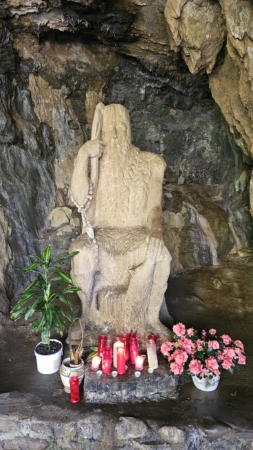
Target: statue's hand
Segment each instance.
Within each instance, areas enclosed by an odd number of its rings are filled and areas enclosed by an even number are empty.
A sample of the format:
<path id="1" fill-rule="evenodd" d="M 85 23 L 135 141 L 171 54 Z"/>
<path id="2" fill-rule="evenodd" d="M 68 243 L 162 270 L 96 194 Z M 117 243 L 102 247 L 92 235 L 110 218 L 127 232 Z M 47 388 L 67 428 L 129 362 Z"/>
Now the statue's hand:
<path id="1" fill-rule="evenodd" d="M 88 156 L 92 158 L 94 157 L 98 157 L 99 158 L 102 156 L 103 152 L 103 143 L 99 139 L 95 139 L 87 142 L 86 144 L 88 148 Z"/>
<path id="2" fill-rule="evenodd" d="M 163 248 L 163 240 L 160 239 L 155 237 L 150 237 L 148 245 L 147 255 L 153 260 L 155 260 L 161 256 Z"/>

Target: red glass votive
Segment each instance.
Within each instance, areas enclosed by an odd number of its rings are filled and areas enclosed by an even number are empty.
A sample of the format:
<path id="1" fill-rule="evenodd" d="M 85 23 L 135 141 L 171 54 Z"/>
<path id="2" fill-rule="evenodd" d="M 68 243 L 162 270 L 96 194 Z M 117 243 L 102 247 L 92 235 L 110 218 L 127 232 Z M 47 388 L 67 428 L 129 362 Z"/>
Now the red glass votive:
<path id="1" fill-rule="evenodd" d="M 124 347 L 118 347 L 117 350 L 117 371 L 119 375 L 121 375 L 125 374 L 126 370 L 125 365 L 125 351 Z"/>
<path id="2" fill-rule="evenodd" d="M 130 358 L 131 364 L 135 364 L 135 358 L 139 355 L 138 344 L 137 338 L 130 338 Z"/>
<path id="3" fill-rule="evenodd" d="M 102 372 L 107 374 L 111 372 L 112 358 L 112 351 L 111 347 L 104 347 L 102 355 Z"/>
<path id="4" fill-rule="evenodd" d="M 69 381 L 70 385 L 70 399 L 71 403 L 76 403 L 80 401 L 79 383 L 79 379 L 78 376 L 73 376 L 75 377 L 70 377 Z"/>
<path id="5" fill-rule="evenodd" d="M 149 334 L 148 336 L 148 340 L 152 339 L 153 340 L 156 342 L 157 340 L 157 336 L 154 334 Z"/>
<path id="6" fill-rule="evenodd" d="M 125 353 L 125 361 L 128 361 L 129 359 L 129 334 L 123 334 L 121 335 L 120 336 L 120 341 L 124 343 Z"/>
<path id="7" fill-rule="evenodd" d="M 99 335 L 98 340 L 98 356 L 102 357 L 103 348 L 105 347 L 107 339 L 107 336 L 103 335 Z"/>

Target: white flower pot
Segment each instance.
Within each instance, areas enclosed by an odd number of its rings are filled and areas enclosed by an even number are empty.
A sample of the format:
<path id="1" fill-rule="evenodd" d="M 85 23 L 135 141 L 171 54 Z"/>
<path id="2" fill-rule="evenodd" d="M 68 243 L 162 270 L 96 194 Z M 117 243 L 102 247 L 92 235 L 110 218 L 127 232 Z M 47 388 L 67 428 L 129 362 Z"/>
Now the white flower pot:
<path id="1" fill-rule="evenodd" d="M 218 386 L 220 380 L 220 376 L 213 376 L 209 375 L 209 376 L 205 378 L 201 378 L 201 379 L 194 375 L 191 375 L 193 383 L 194 383 L 195 387 L 203 391 L 214 391 Z"/>
<path id="2" fill-rule="evenodd" d="M 84 362 L 81 358 L 81 363 L 77 365 L 70 366 L 70 358 L 65 358 L 62 363 L 62 364 L 60 368 L 60 374 L 62 382 L 64 387 L 64 391 L 67 393 L 70 393 L 70 385 L 69 381 L 71 377 L 76 376 L 78 376 L 79 380 L 79 385 L 80 385 L 84 377 Z"/>
<path id="3" fill-rule="evenodd" d="M 63 352 L 63 347 L 61 342 L 55 339 L 50 339 L 50 341 L 55 341 L 61 344 L 61 347 L 59 351 L 53 354 L 49 355 L 42 355 L 36 352 L 36 348 L 40 343 L 36 345 L 34 351 L 36 358 L 37 365 L 37 369 L 40 373 L 45 374 L 51 374 L 57 372 L 60 368 Z"/>

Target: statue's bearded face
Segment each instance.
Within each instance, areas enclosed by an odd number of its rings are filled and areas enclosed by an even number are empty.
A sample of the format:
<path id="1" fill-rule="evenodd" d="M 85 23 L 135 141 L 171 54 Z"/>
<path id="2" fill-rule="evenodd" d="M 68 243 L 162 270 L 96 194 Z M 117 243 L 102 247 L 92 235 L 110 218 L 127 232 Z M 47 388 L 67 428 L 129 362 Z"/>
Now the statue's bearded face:
<path id="1" fill-rule="evenodd" d="M 124 107 L 120 105 L 110 105 L 106 107 L 105 106 L 103 122 L 102 140 L 105 146 L 108 146 L 118 144 L 126 143 L 129 145 L 131 142 L 131 138 L 130 123 L 128 114 Z"/>

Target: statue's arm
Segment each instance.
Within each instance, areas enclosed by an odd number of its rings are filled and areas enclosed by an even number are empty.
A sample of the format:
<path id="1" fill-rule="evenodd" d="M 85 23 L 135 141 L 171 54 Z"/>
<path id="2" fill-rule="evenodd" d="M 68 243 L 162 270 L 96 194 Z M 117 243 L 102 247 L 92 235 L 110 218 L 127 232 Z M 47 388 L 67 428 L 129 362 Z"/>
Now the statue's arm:
<path id="1" fill-rule="evenodd" d="M 94 139 L 89 141 L 88 141 L 79 149 L 78 154 L 74 162 L 74 167 L 71 182 L 71 192 L 76 202 L 82 206 L 87 197 L 89 189 L 88 168 L 89 158 L 100 158 L 103 152 L 103 147 L 102 142 L 98 139 Z"/>

